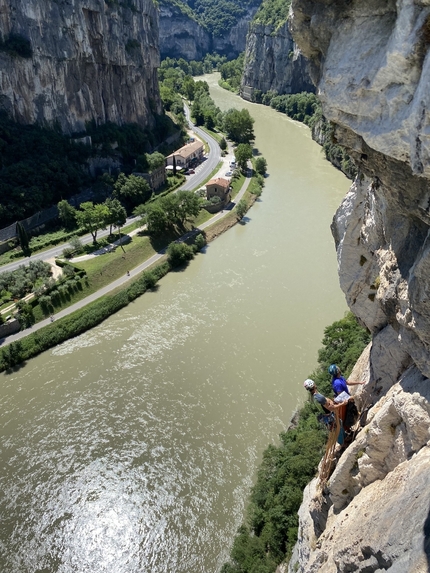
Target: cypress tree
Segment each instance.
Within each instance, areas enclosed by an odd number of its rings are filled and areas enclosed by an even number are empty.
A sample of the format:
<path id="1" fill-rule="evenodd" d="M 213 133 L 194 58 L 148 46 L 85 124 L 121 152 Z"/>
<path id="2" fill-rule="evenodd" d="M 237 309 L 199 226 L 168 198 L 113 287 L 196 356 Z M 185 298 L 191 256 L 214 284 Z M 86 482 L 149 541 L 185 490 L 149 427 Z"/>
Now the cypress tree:
<path id="1" fill-rule="evenodd" d="M 21 223 L 17 222 L 16 226 L 16 230 L 18 237 L 19 243 L 23 252 L 25 256 L 29 256 L 31 255 L 31 251 L 29 245 L 29 238 L 27 233 L 25 229 Z"/>

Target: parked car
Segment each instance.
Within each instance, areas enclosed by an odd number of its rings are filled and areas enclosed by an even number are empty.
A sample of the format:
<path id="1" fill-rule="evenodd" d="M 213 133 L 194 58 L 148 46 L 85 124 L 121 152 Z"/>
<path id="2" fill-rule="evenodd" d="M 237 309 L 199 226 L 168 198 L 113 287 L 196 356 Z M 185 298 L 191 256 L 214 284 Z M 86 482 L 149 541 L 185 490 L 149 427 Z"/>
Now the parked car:
<path id="1" fill-rule="evenodd" d="M 195 170 L 193 169 L 189 169 L 188 172 L 190 174 L 194 174 L 195 172 Z"/>
<path id="2" fill-rule="evenodd" d="M 231 177 L 233 173 L 231 171 L 228 171 L 224 174 L 226 175 L 224 176 Z"/>

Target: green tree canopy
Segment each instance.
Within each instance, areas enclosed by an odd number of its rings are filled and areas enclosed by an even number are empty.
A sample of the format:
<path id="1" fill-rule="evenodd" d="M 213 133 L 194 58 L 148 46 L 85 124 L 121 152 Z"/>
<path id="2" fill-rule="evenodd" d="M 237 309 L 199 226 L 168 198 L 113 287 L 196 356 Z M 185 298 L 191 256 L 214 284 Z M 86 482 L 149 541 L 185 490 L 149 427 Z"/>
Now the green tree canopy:
<path id="1" fill-rule="evenodd" d="M 152 194 L 151 189 L 147 181 L 142 177 L 134 175 L 130 175 L 127 177 L 124 173 L 120 173 L 117 180 L 114 185 L 114 189 L 113 196 L 121 201 L 121 202 L 125 207 L 130 209 L 148 200 Z"/>
<path id="2" fill-rule="evenodd" d="M 59 218 L 66 229 L 70 230 L 76 227 L 76 208 L 69 204 L 68 200 L 62 200 L 57 204 L 59 216 Z"/>
<path id="3" fill-rule="evenodd" d="M 169 244 L 167 251 L 169 263 L 174 267 L 179 266 L 185 264 L 190 260 L 194 258 L 194 250 L 191 246 L 181 242 L 173 242 Z"/>
<path id="4" fill-rule="evenodd" d="M 238 203 L 236 207 L 236 212 L 238 220 L 240 220 L 243 218 L 247 211 L 247 203 L 245 199 L 241 199 Z"/>
<path id="5" fill-rule="evenodd" d="M 148 171 L 151 172 L 159 168 L 160 167 L 165 165 L 165 157 L 162 153 L 158 152 L 155 152 L 151 154 L 146 154 L 146 158 L 148 165 Z"/>
<path id="6" fill-rule="evenodd" d="M 197 216 L 200 210 L 201 200 L 196 194 L 189 191 L 179 191 L 160 198 L 153 202 L 135 209 L 134 213 L 137 215 L 143 215 L 146 221 L 149 233 L 155 235 L 161 234 L 168 230 L 178 230 L 182 231 L 188 218 Z"/>
<path id="7" fill-rule="evenodd" d="M 114 198 L 109 198 L 105 201 L 104 205 L 106 205 L 108 211 L 105 221 L 110 227 L 110 236 L 112 233 L 112 229 L 114 226 L 119 228 L 123 226 L 126 222 L 127 214 L 125 209 L 119 200 Z"/>
<path id="8" fill-rule="evenodd" d="M 144 215 L 144 219 L 146 223 L 149 234 L 156 236 L 162 234 L 166 230 L 168 226 L 168 222 L 167 215 L 161 204 L 157 201 L 156 201 L 145 206 L 139 206 L 134 212 L 139 215 Z"/>
<path id="9" fill-rule="evenodd" d="M 255 169 L 259 174 L 264 175 L 266 174 L 267 170 L 267 162 L 265 158 L 263 157 L 257 157 L 255 161 Z"/>
<path id="10" fill-rule="evenodd" d="M 229 138 L 238 143 L 249 143 L 255 138 L 253 130 L 254 119 L 250 115 L 248 110 L 244 109 L 240 110 L 234 109 L 230 109 L 224 114 L 223 121 L 223 127 L 225 132 Z"/>
<path id="11" fill-rule="evenodd" d="M 235 157 L 237 164 L 242 171 L 245 171 L 247 167 L 247 163 L 252 157 L 252 150 L 251 146 L 247 143 L 240 143 L 235 150 Z"/>
<path id="12" fill-rule="evenodd" d="M 31 251 L 29 245 L 29 238 L 27 232 L 24 227 L 20 222 L 17 222 L 16 227 L 19 243 L 23 252 L 25 256 L 29 256 L 31 255 Z"/>
<path id="13" fill-rule="evenodd" d="M 104 204 L 98 204 L 94 205 L 91 201 L 81 203 L 79 210 L 77 210 L 76 215 L 79 227 L 83 228 L 87 232 L 91 233 L 93 239 L 93 243 L 97 244 L 97 234 L 99 230 L 106 227 L 106 221 L 109 214 L 108 207 Z"/>

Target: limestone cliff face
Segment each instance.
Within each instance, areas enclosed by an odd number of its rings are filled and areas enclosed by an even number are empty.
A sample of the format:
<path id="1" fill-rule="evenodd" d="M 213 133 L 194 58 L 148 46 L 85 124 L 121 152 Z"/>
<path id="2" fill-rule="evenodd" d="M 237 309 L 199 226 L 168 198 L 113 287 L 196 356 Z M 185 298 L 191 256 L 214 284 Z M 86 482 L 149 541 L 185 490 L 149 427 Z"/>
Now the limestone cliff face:
<path id="1" fill-rule="evenodd" d="M 280 94 L 289 94 L 304 91 L 316 91 L 309 74 L 308 63 L 295 44 L 286 22 L 285 24 L 275 31 L 272 26 L 252 23 L 249 28 L 247 39 L 245 57 L 245 67 L 242 79 L 242 94 L 245 98 L 251 88 L 265 92 L 276 91 Z"/>
<path id="2" fill-rule="evenodd" d="M 160 7 L 159 19 L 160 23 L 159 37 L 160 39 L 160 53 L 162 58 L 168 57 L 177 58 L 183 57 L 188 60 L 201 60 L 206 53 L 210 52 L 211 42 L 211 37 L 208 31 L 203 28 L 199 23 L 185 14 L 176 6 L 161 2 Z"/>
<path id="3" fill-rule="evenodd" d="M 236 57 L 245 50 L 246 44 L 246 36 L 249 24 L 257 11 L 257 7 L 250 7 L 244 16 L 240 18 L 236 25 L 231 28 L 225 35 L 213 38 L 213 51 L 221 54 L 225 54 L 228 58 Z"/>
<path id="4" fill-rule="evenodd" d="M 119 123 L 136 122 L 145 127 L 153 125 L 154 113 L 161 113 L 161 103 L 158 90 L 157 71 L 159 64 L 158 37 L 158 13 L 152 0 L 131 0 L 123 2 L 96 0 L 0 0 L 0 32 L 4 42 L 12 33 L 30 40 L 32 57 L 23 58 L 4 51 L 0 52 L 0 106 L 5 109 L 17 120 L 24 123 L 42 122 L 50 124 L 57 120 L 65 132 L 83 130 L 86 121 L 94 120 L 98 123 L 109 121 Z"/>
<path id="5" fill-rule="evenodd" d="M 162 57 L 183 58 L 190 60 L 202 60 L 206 54 L 215 52 L 222 55 L 226 55 L 229 59 L 234 59 L 245 50 L 248 26 L 259 6 L 250 6 L 246 12 L 234 26 L 222 36 L 214 36 L 194 20 L 174 6 L 161 2 L 160 7 L 160 52 Z"/>
<path id="6" fill-rule="evenodd" d="M 341 287 L 352 310 L 373 333 L 373 341 L 352 375 L 368 382 L 358 400 L 372 405 L 367 423 L 341 458 L 326 488 L 319 489 L 317 480 L 309 487 L 302 507 L 299 538 L 288 571 L 332 573 L 337 571 L 422 573 L 430 570 L 430 256 L 430 54 L 430 0 L 354 0 L 347 2 L 332 0 L 293 0 L 292 29 L 296 42 L 311 62 L 313 76 L 323 103 L 324 115 L 335 124 L 335 136 L 357 163 L 359 174 L 336 214 L 332 225 L 337 251 Z"/>

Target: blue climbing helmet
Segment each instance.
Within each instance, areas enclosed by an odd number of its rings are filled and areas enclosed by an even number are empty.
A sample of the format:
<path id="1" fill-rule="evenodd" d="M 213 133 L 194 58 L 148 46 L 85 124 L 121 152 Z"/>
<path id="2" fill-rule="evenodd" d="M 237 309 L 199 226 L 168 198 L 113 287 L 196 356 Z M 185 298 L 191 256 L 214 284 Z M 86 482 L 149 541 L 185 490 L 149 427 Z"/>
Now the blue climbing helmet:
<path id="1" fill-rule="evenodd" d="M 328 369 L 329 374 L 332 376 L 336 376 L 338 372 L 338 368 L 336 364 L 331 364 Z"/>

